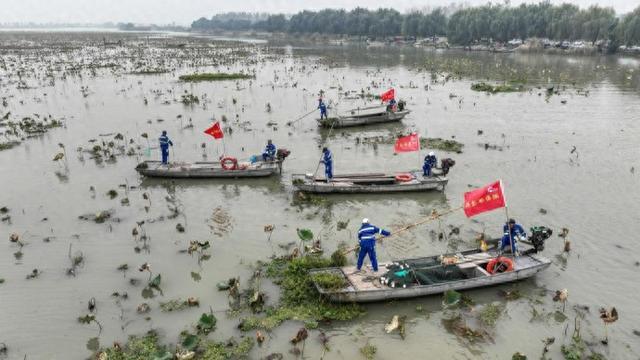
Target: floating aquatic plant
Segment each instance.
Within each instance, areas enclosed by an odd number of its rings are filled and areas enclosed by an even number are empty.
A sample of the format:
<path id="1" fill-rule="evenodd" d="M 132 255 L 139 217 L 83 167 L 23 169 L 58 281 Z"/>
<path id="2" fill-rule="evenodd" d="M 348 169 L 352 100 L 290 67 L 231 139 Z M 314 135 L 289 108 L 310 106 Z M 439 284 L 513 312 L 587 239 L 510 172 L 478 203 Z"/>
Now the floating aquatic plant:
<path id="1" fill-rule="evenodd" d="M 369 343 L 367 343 L 367 344 L 360 348 L 360 353 L 368 360 L 373 360 L 375 357 L 376 352 L 377 354 L 377 348 L 376 346 Z"/>
<path id="2" fill-rule="evenodd" d="M 252 75 L 241 73 L 201 73 L 195 74 L 183 75 L 179 77 L 179 80 L 187 82 L 212 81 L 234 80 L 237 79 L 250 79 L 255 77 Z"/>

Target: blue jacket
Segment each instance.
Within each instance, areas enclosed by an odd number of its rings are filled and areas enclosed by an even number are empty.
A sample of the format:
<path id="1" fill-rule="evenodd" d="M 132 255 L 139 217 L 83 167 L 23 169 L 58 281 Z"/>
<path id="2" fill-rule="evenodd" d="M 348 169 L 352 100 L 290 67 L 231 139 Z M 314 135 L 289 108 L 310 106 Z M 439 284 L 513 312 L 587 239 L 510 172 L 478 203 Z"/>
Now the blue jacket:
<path id="1" fill-rule="evenodd" d="M 173 146 L 173 144 L 169 138 L 165 135 L 161 135 L 159 138 L 160 147 L 163 148 L 168 148 L 169 145 Z"/>
<path id="2" fill-rule="evenodd" d="M 320 101 L 319 104 L 318 108 L 323 112 L 326 112 L 326 106 L 324 102 Z"/>
<path id="3" fill-rule="evenodd" d="M 426 165 L 430 165 L 428 166 L 433 167 L 437 165 L 437 159 L 435 155 L 433 156 L 427 155 L 424 159 L 424 164 Z"/>
<path id="4" fill-rule="evenodd" d="M 327 152 L 323 152 L 323 158 L 322 162 L 327 166 L 331 166 L 332 164 L 332 155 L 330 150 L 325 151 Z"/>
<path id="5" fill-rule="evenodd" d="M 527 236 L 525 231 L 521 225 L 519 224 L 515 224 L 511 230 L 511 237 L 509 237 L 508 223 L 503 226 L 503 239 L 516 239 L 518 236 L 525 240 Z"/>
<path id="6" fill-rule="evenodd" d="M 264 153 L 271 157 L 275 157 L 276 153 L 276 147 L 272 142 L 271 144 L 267 144 L 266 149 L 265 147 Z"/>
<path id="7" fill-rule="evenodd" d="M 358 238 L 362 247 L 371 247 L 375 246 L 375 241 L 376 241 L 375 237 L 378 233 L 384 236 L 388 236 L 391 234 L 390 232 L 372 225 L 368 223 L 363 223 L 361 227 L 358 232 Z"/>

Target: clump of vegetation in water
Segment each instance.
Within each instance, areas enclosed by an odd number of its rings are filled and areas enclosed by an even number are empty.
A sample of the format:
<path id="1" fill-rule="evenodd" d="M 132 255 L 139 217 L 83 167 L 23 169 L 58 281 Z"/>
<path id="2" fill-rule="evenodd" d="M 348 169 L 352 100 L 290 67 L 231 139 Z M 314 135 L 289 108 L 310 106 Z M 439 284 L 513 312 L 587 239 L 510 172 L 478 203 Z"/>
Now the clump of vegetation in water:
<path id="1" fill-rule="evenodd" d="M 457 153 L 461 153 L 464 146 L 464 144 L 452 139 L 449 140 L 440 138 L 420 138 L 420 144 L 422 149 L 431 149 Z M 356 138 L 356 144 L 373 145 L 374 147 L 378 144 L 395 144 L 398 138 L 409 134 L 397 133 L 391 135 Z"/>
<path id="2" fill-rule="evenodd" d="M 181 334 L 181 340 L 174 352 L 169 346 L 161 344 L 158 334 L 154 331 L 150 331 L 145 336 L 131 336 L 128 341 L 124 346 L 114 344 L 111 348 L 104 349 L 98 352 L 97 359 L 119 360 L 162 359 L 175 359 L 211 360 L 242 359 L 247 358 L 248 353 L 253 349 L 255 343 L 253 338 L 247 337 L 238 342 L 233 338 L 223 342 L 218 342 L 207 340 L 206 338 L 185 332 Z"/>
<path id="3" fill-rule="evenodd" d="M 195 298 L 191 297 L 186 300 L 178 299 L 173 299 L 166 302 L 160 302 L 160 307 L 163 312 L 167 312 L 178 311 L 191 307 L 199 306 L 199 301 Z"/>
<path id="4" fill-rule="evenodd" d="M 420 140 L 422 148 L 426 148 L 450 152 L 461 153 L 464 146 L 464 144 L 454 140 L 450 140 L 439 138 L 421 138 Z"/>
<path id="5" fill-rule="evenodd" d="M 311 278 L 308 273 L 309 269 L 326 268 L 340 265 L 327 258 L 311 255 L 307 255 L 299 258 L 277 258 L 264 265 L 266 269 L 266 275 L 272 278 L 274 282 L 280 286 L 282 290 L 280 302 L 276 307 L 266 309 L 264 317 L 253 316 L 243 319 L 239 325 L 240 329 L 247 331 L 255 329 L 273 329 L 286 320 L 296 320 L 305 322 L 311 325 L 317 325 L 318 321 L 349 320 L 364 314 L 364 310 L 358 304 L 344 304 L 332 303 L 320 296 L 315 287 Z"/>
<path id="6" fill-rule="evenodd" d="M 225 343 L 219 342 L 211 342 L 207 344 L 203 354 L 199 359 L 206 360 L 218 360 L 231 359 L 246 358 L 247 355 L 255 345 L 253 338 L 247 337 L 238 342 L 233 339 L 231 339 Z"/>
<path id="7" fill-rule="evenodd" d="M 0 151 L 10 149 L 20 144 L 20 142 L 18 141 L 8 141 L 10 142 L 6 142 L 0 143 Z"/>
<path id="8" fill-rule="evenodd" d="M 159 344 L 159 339 L 158 334 L 152 331 L 141 337 L 131 336 L 124 347 L 116 346 L 104 350 L 97 358 L 101 359 L 103 358 L 111 360 L 122 360 L 145 359 L 151 359 L 158 358 L 158 355 L 172 355 L 165 346 Z"/>
<path id="9" fill-rule="evenodd" d="M 168 73 L 169 71 L 170 70 L 159 68 L 154 68 L 152 69 L 147 69 L 139 70 L 131 72 L 131 74 L 136 75 L 151 75 Z"/>
<path id="10" fill-rule="evenodd" d="M 184 94 L 182 95 L 181 96 L 181 100 L 179 101 L 185 105 L 187 105 L 198 104 L 200 101 L 198 97 L 192 94 Z"/>
<path id="11" fill-rule="evenodd" d="M 326 290 L 333 291 L 339 290 L 344 288 L 348 286 L 348 282 L 346 281 L 345 277 L 334 273 L 318 273 L 312 275 L 313 280 L 322 288 Z"/>
<path id="12" fill-rule="evenodd" d="M 467 325 L 466 321 L 462 317 L 462 315 L 458 313 L 451 317 L 442 319 L 442 323 L 446 330 L 456 335 L 461 338 L 465 339 L 471 343 L 483 342 L 489 340 L 490 340 L 490 336 L 485 330 L 479 329 L 474 329 Z"/>
<path id="13" fill-rule="evenodd" d="M 241 73 L 199 73 L 197 74 L 183 75 L 179 77 L 179 80 L 187 82 L 210 81 L 236 80 L 237 79 L 249 79 L 255 77 L 252 75 Z"/>
<path id="14" fill-rule="evenodd" d="M 361 354 L 368 360 L 370 360 L 374 359 L 375 355 L 377 352 L 377 347 L 373 345 L 369 344 L 367 344 L 361 348 L 360 349 Z"/>
<path id="15" fill-rule="evenodd" d="M 488 304 L 484 306 L 481 310 L 479 314 L 479 318 L 484 325 L 492 327 L 495 326 L 496 322 L 503 312 L 503 305 L 496 303 L 491 303 L 493 304 Z"/>
<path id="16" fill-rule="evenodd" d="M 478 83 L 473 83 L 470 88 L 475 91 L 491 93 L 491 94 L 503 92 L 515 92 L 522 91 L 525 89 L 520 86 L 516 86 L 508 84 L 497 85 L 493 85 L 483 82 Z"/>

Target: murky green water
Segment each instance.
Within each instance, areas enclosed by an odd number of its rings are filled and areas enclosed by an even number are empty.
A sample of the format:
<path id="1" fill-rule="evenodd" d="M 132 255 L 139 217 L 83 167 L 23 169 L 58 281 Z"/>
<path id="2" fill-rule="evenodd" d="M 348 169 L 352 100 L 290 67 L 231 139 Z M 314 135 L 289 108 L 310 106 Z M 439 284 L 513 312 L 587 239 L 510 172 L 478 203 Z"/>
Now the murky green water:
<path id="1" fill-rule="evenodd" d="M 219 58 L 192 62 L 189 50 L 157 50 L 145 36 L 106 34 L 107 41 L 123 38 L 135 51 L 84 45 L 101 43 L 103 35 L 9 34 L 1 35 L 3 63 L 22 67 L 27 89 L 19 89 L 15 67 L 0 71 L 0 96 L 8 100 L 0 115 L 10 111 L 13 121 L 36 113 L 65 119 L 65 125 L 0 153 L 1 205 L 9 208 L 10 221 L 0 223 L 0 279 L 0 343 L 7 343 L 9 359 L 72 359 L 89 357 L 85 342 L 99 333 L 97 326 L 79 324 L 77 318 L 85 314 L 88 299 L 96 297 L 101 345 L 125 341 L 127 336 L 158 328 L 168 342 L 175 342 L 179 332 L 190 327 L 210 305 L 219 318 L 214 340 L 240 336 L 237 318 L 227 318 L 228 296 L 215 290 L 215 283 L 236 275 L 248 280 L 253 262 L 286 252 L 280 247 L 296 239 L 295 229 L 305 227 L 320 235 L 327 253 L 341 242 L 354 243 L 359 220 L 366 216 L 378 225 L 391 228 L 428 214 L 433 209 L 443 210 L 458 207 L 467 188 L 503 179 L 512 215 L 526 226 L 545 225 L 557 231 L 568 227 L 573 251 L 562 255 L 563 240 L 553 235 L 544 254 L 554 261 L 551 268 L 532 279 L 511 285 L 466 292 L 479 305 L 500 301 L 507 308 L 491 332 L 492 341 L 471 344 L 444 329 L 440 296 L 366 306 L 367 315 L 357 321 L 321 325 L 331 338 L 326 360 L 360 358 L 359 348 L 368 343 L 375 345 L 380 359 L 401 358 L 506 359 L 519 350 L 534 359 L 542 353 L 542 338 L 556 337 L 549 358 L 561 358 L 560 345 L 570 341 L 577 305 L 590 307 L 582 322 L 582 335 L 592 349 L 611 359 L 637 359 L 640 353 L 638 297 L 640 195 L 638 174 L 640 143 L 639 59 L 611 57 L 569 57 L 536 55 L 434 52 L 421 49 L 295 46 L 266 50 L 265 45 L 247 45 L 253 54 L 211 68 Z M 446 192 L 407 195 L 332 196 L 320 204 L 296 205 L 289 176 L 315 170 L 323 141 L 333 150 L 335 172 L 406 170 L 422 166 L 418 154 L 393 155 L 392 145 L 358 145 L 355 138 L 413 130 L 429 137 L 453 137 L 466 145 L 463 154 L 438 154 L 456 159 Z M 292 151 L 281 178 L 245 181 L 161 181 L 139 178 L 133 167 L 145 157 L 146 140 L 139 135 L 147 132 L 153 143 L 163 129 L 173 140 L 172 161 L 203 160 L 202 142 L 208 159 L 216 159 L 223 146 L 201 132 L 224 114 L 233 132 L 224 139 L 228 153 L 243 158 L 260 152 L 268 138 Z M 392 85 L 413 111 L 401 124 L 327 132 L 319 131 L 311 116 L 288 128 L 285 124 L 315 108 L 319 89 L 341 110 L 368 104 L 339 94 L 348 91 L 379 93 Z M 378 248 L 381 259 L 421 256 L 470 247 L 477 232 L 499 235 L 504 214 L 496 211 L 468 221 L 460 211 L 444 219 L 441 227 L 458 226 L 461 234 L 445 243 L 430 234 L 440 230 L 438 223 L 420 227 Z M 521 93 L 488 95 L 471 91 L 469 78 L 434 83 L 425 63 L 450 65 L 457 60 L 472 65 L 471 78 L 504 78 L 496 63 L 544 87 Z M 176 81 L 179 74 L 226 68 L 256 70 L 257 78 L 252 81 L 185 84 Z M 160 62 L 172 71 L 165 74 L 138 76 L 118 68 L 84 68 L 76 73 L 59 69 L 97 57 L 104 63 Z M 113 140 L 117 145 L 132 139 L 142 146 L 137 156 L 118 155 L 115 161 L 98 161 L 75 149 Z M 264 345 L 251 351 L 252 359 L 279 351 L 291 358 L 289 340 L 301 324 L 289 321 L 272 333 Z M 142 299 L 142 286 L 130 284 L 131 277 L 146 282 L 147 276 L 136 268 L 149 261 L 155 274 L 161 273 L 164 296 Z M 532 309 L 547 314 L 563 308 L 551 300 L 554 290 L 568 288 L 567 321 L 532 319 Z M 193 296 L 199 297 L 201 308 L 162 314 L 158 302 Z M 597 312 L 600 306 L 616 306 L 621 318 L 609 328 L 609 346 L 599 344 L 605 333 Z M 42 39 L 75 45 L 71 52 L 22 49 L 13 45 L 16 39 L 37 47 Z M 211 258 L 199 264 L 196 257 L 183 253 L 190 240 L 212 241 Z M 395 314 L 408 316 L 407 338 L 385 334 L 383 326 Z M 81 250 L 86 260 L 73 277 L 67 275 L 69 245 L 74 253 Z M 314 329 L 304 351 L 307 358 L 320 358 L 322 348 Z M 143 245 L 130 234 L 138 221 L 145 221 L 148 249 L 133 250 Z M 79 219 L 79 215 L 112 209 L 112 218 L 100 224 Z M 565 86 L 557 96 L 545 97 L 545 86 L 563 79 Z M 176 102 L 184 92 L 196 94 L 202 101 L 193 107 Z M 508 303 L 498 292 L 514 287 L 525 297 Z M 8 241 L 10 233 L 19 233 L 25 243 L 20 260 L 14 256 L 19 246 Z M 139 303 L 148 302 L 152 310 L 147 316 L 135 313 Z M 51 161 L 64 143 L 67 163 Z M 230 224 L 211 220 L 214 212 L 230 217 Z M 269 223 L 276 226 L 270 242 L 262 228 Z M 35 267 L 43 272 L 37 279 L 24 279 Z M 348 229 L 337 231 L 336 222 L 349 220 Z M 174 219 L 167 205 L 177 206 L 181 213 Z M 128 293 L 128 299 L 118 301 L 111 293 Z M 130 264 L 125 276 L 116 268 L 123 263 Z M 114 200 L 105 195 L 112 188 L 119 193 Z M 185 233 L 176 232 L 176 223 L 186 226 Z M 159 158 L 159 150 L 151 149 L 151 158 Z M 123 133 L 125 140 L 114 140 L 115 133 Z M 497 145 L 498 149 L 485 149 L 484 144 Z M 190 273 L 202 276 L 196 282 Z"/>

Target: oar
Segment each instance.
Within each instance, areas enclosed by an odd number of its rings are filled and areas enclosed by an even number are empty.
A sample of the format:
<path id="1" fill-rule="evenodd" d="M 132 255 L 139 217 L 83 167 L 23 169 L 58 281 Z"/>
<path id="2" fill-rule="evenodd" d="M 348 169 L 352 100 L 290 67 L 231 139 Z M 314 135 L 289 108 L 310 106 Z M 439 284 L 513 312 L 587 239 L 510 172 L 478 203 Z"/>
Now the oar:
<path id="1" fill-rule="evenodd" d="M 385 238 L 388 238 L 408 230 L 419 225 L 438 219 L 441 216 L 454 212 L 463 208 L 464 207 L 458 207 L 441 213 L 437 213 L 434 209 L 430 216 L 423 219 L 417 222 L 411 224 L 399 229 L 395 230 L 388 236 Z M 344 255 L 356 250 L 359 247 L 357 246 L 349 249 L 343 252 Z M 376 238 L 376 241 L 381 241 L 385 237 Z"/>
<path id="2" fill-rule="evenodd" d="M 306 114 L 293 121 L 288 123 L 288 125 L 292 126 L 292 125 L 306 117 L 315 112 L 318 109 L 313 109 L 313 110 Z"/>

